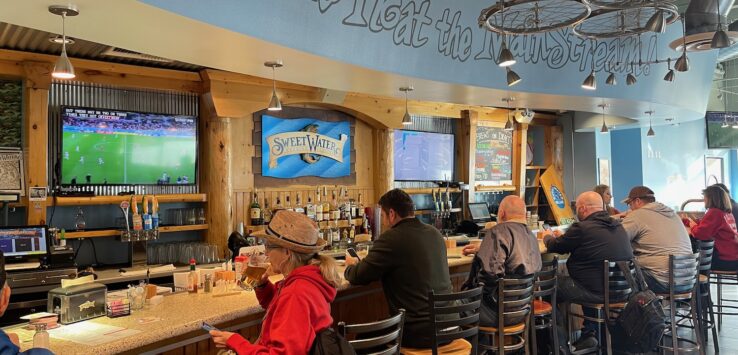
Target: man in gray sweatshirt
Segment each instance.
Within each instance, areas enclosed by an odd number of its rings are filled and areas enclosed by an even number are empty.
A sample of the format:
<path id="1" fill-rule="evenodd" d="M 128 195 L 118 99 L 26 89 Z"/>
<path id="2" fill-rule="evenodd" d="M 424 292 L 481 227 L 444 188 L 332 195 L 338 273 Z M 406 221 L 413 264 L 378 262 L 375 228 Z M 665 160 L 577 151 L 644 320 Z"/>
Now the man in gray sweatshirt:
<path id="1" fill-rule="evenodd" d="M 623 202 L 629 206 L 630 210 L 622 221 L 623 226 L 630 239 L 636 261 L 641 268 L 646 282 L 651 290 L 657 293 L 665 293 L 669 291 L 668 285 L 669 255 L 676 255 L 691 254 L 692 250 L 688 233 L 679 216 L 670 208 L 663 204 L 656 201 L 654 192 L 650 188 L 643 186 L 637 186 L 632 188 L 628 196 Z"/>

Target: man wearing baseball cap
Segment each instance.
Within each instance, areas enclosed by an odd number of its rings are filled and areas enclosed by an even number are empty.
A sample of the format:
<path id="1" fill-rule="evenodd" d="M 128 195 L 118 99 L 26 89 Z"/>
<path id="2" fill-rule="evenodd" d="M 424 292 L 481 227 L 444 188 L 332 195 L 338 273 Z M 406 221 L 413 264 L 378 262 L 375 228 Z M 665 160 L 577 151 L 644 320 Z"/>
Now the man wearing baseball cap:
<path id="1" fill-rule="evenodd" d="M 680 255 L 693 253 L 687 231 L 678 215 L 670 208 L 656 200 L 654 192 L 646 186 L 636 186 L 631 189 L 627 198 L 621 202 L 629 206 L 630 211 L 622 221 L 623 226 L 630 239 L 636 261 L 642 269 L 644 278 L 650 289 L 657 293 L 664 293 L 669 291 L 668 284 L 669 255 Z"/>

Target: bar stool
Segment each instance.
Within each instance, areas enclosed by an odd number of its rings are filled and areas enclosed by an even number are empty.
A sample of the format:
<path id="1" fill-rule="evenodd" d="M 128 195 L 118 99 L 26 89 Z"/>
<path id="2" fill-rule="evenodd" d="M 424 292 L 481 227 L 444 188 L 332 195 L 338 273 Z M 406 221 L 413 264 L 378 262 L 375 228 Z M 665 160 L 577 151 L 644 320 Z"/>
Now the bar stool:
<path id="1" fill-rule="evenodd" d="M 557 320 L 556 307 L 552 306 L 557 304 L 556 300 L 558 261 L 558 256 L 553 256 L 552 260 L 543 262 L 541 271 L 536 274 L 534 286 L 533 301 L 533 312 L 530 313 L 530 328 L 531 350 L 532 354 L 537 354 L 537 330 L 544 329 L 550 329 L 551 337 L 553 341 L 553 348 L 555 352 L 559 351 L 559 341 L 557 331 Z M 543 297 L 550 297 L 550 303 L 545 301 Z"/>
<path id="2" fill-rule="evenodd" d="M 497 327 L 479 326 L 479 336 L 487 336 L 492 340 L 490 345 L 480 345 L 480 347 L 498 354 L 503 354 L 507 352 L 519 350 L 527 346 L 531 308 L 533 297 L 534 276 L 516 279 L 504 278 L 498 280 L 497 295 Z M 506 325 L 515 319 L 522 320 L 511 325 Z"/>
<path id="3" fill-rule="evenodd" d="M 605 338 L 607 345 L 607 354 L 612 354 L 612 347 L 611 336 L 606 323 L 613 320 L 612 315 L 620 313 L 625 306 L 627 298 L 631 294 L 632 290 L 623 270 L 617 265 L 616 261 L 603 260 L 604 270 L 604 289 L 608 290 L 604 294 L 604 303 L 567 302 L 566 309 L 568 313 L 567 320 L 567 324 L 568 334 L 572 335 L 571 324 L 571 317 L 597 322 L 599 327 L 599 343 L 597 351 L 601 353 L 602 347 L 602 333 L 603 327 L 605 332 Z M 572 312 L 570 308 L 571 304 L 578 304 L 583 307 L 594 309 L 598 312 L 596 317 L 591 317 Z M 632 260 L 627 261 L 628 268 L 627 272 L 634 276 L 636 270 L 635 265 Z M 584 354 L 592 352 L 590 349 L 586 351 L 576 352 L 572 351 L 571 354 Z"/>
<path id="4" fill-rule="evenodd" d="M 719 340 L 715 320 L 714 305 L 711 296 L 711 287 L 709 274 L 710 272 L 712 259 L 714 251 L 714 241 L 698 241 L 697 245 L 700 254 L 699 273 L 699 283 L 700 299 L 702 306 L 698 310 L 702 328 L 704 341 L 703 346 L 707 347 L 707 330 L 710 329 L 712 333 L 714 351 L 719 353 Z"/>
<path id="5" fill-rule="evenodd" d="M 433 344 L 432 349 L 401 348 L 401 354 L 408 355 L 436 355 L 440 354 L 457 355 L 477 354 L 479 326 L 479 310 L 481 302 L 483 284 L 475 288 L 460 292 L 445 294 L 435 294 L 432 290 L 429 294 L 430 320 L 434 323 Z M 439 320 L 438 315 L 458 315 L 459 318 L 447 320 Z M 465 340 L 465 338 L 472 338 L 472 342 Z M 451 341 L 445 345 L 439 344 Z"/>
<path id="6" fill-rule="evenodd" d="M 700 355 L 704 353 L 701 329 L 697 314 L 700 304 L 698 288 L 698 272 L 700 264 L 700 253 L 676 255 L 669 255 L 669 294 L 656 294 L 668 302 L 669 308 L 669 326 L 670 330 L 668 334 L 671 339 L 671 346 L 667 346 L 662 337 L 662 344 L 658 347 L 664 350 L 668 350 L 674 353 L 678 353 L 681 351 L 699 351 Z M 676 318 L 679 308 L 687 309 L 687 314 L 680 317 L 683 319 L 690 319 L 693 325 L 694 331 L 698 341 L 694 341 L 678 336 L 677 328 L 679 325 Z M 690 346 L 679 346 L 680 342 L 692 345 Z"/>
<path id="7" fill-rule="evenodd" d="M 405 309 L 400 309 L 398 314 L 387 319 L 369 323 L 348 325 L 343 322 L 339 322 L 337 326 L 339 334 L 348 339 L 352 337 L 355 339 L 348 342 L 358 354 L 385 355 L 400 354 Z"/>
<path id="8" fill-rule="evenodd" d="M 720 332 L 722 325 L 722 319 L 723 315 L 738 315 L 735 311 L 738 310 L 738 305 L 735 304 L 738 300 L 723 298 L 722 286 L 734 286 L 738 285 L 738 271 L 710 270 L 710 283 L 717 285 L 717 312 L 713 312 L 717 314 L 717 327 Z"/>

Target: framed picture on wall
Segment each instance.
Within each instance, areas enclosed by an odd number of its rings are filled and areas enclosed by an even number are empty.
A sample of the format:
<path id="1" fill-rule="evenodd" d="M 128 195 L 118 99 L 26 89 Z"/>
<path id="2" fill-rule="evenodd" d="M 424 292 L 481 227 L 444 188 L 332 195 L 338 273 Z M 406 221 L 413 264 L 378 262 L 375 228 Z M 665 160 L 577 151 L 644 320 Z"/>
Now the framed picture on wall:
<path id="1" fill-rule="evenodd" d="M 20 149 L 4 148 L 0 148 L 0 192 L 7 192 L 16 193 L 22 196 L 25 196 L 23 153 Z"/>
<path id="2" fill-rule="evenodd" d="M 598 184 L 602 184 L 606 185 L 611 186 L 610 179 L 610 167 L 608 159 L 598 159 Z"/>
<path id="3" fill-rule="evenodd" d="M 724 171 L 723 158 L 719 157 L 711 157 L 705 156 L 705 182 L 706 186 L 718 183 L 724 183 Z"/>

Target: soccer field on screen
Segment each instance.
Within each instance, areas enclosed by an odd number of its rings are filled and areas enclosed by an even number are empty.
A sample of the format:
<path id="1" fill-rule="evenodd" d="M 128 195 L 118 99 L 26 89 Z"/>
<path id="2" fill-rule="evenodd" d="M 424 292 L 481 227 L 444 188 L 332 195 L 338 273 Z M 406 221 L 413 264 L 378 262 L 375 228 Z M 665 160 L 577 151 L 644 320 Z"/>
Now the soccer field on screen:
<path id="1" fill-rule="evenodd" d="M 113 184 L 155 184 L 166 175 L 170 177 L 169 184 L 176 184 L 178 177 L 187 177 L 189 183 L 195 183 L 196 137 L 149 136 L 129 134 L 108 134 L 69 132 L 64 131 L 63 136 L 63 148 L 61 154 L 63 184 L 70 184 L 72 179 L 76 177 L 77 184 L 85 184 L 87 175 L 91 175 L 91 183 L 96 184 L 108 183 Z"/>

